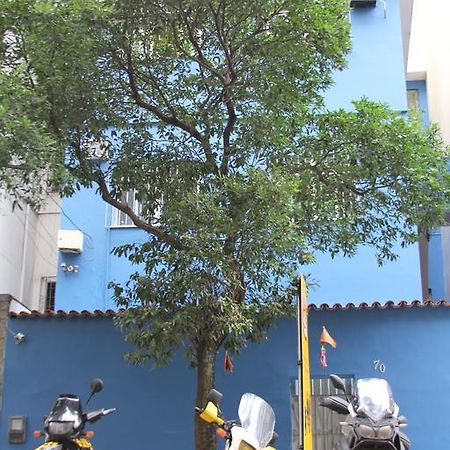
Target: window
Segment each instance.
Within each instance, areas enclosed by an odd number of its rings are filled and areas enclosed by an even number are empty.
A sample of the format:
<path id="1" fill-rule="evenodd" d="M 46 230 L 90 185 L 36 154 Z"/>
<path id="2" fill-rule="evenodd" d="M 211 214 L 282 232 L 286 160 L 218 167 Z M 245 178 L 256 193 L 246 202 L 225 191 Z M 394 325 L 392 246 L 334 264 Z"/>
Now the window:
<path id="1" fill-rule="evenodd" d="M 114 227 L 134 227 L 134 224 L 128 215 L 121 211 L 115 208 L 112 209 L 111 226 Z M 142 210 L 142 206 L 140 202 L 135 198 L 136 191 L 133 189 L 131 189 L 122 195 L 121 201 L 127 204 L 133 211 L 137 216 L 141 216 Z M 160 201 L 153 213 L 153 217 L 151 222 L 153 226 L 157 226 L 160 224 L 159 220 L 161 216 L 161 205 L 162 201 Z"/>
<path id="2" fill-rule="evenodd" d="M 407 104 L 408 110 L 418 110 L 420 109 L 419 98 L 419 91 L 416 89 L 409 89 L 411 90 L 407 90 Z"/>
<path id="3" fill-rule="evenodd" d="M 116 227 L 121 227 L 134 226 L 134 224 L 127 214 L 121 211 L 113 207 L 111 221 L 111 226 Z M 141 212 L 141 207 L 140 203 L 136 200 L 135 195 L 135 190 L 131 189 L 124 193 L 123 193 L 121 201 L 125 203 L 139 216 Z"/>
<path id="4" fill-rule="evenodd" d="M 329 378 L 312 378 L 312 412 L 313 434 L 313 446 L 314 450 L 332 450 L 341 437 L 341 429 L 339 422 L 343 420 L 343 416 L 319 405 L 319 400 L 329 395 L 336 395 L 345 398 L 340 391 L 336 391 Z M 293 379 L 291 385 L 291 412 L 292 434 L 292 449 L 295 450 L 299 449 L 298 397 L 297 380 Z M 354 378 L 349 376 L 343 378 L 349 391 L 353 388 Z"/>
<path id="5" fill-rule="evenodd" d="M 40 309 L 46 311 L 50 310 L 51 311 L 55 311 L 55 304 L 56 282 L 56 277 L 43 277 L 41 283 Z"/>

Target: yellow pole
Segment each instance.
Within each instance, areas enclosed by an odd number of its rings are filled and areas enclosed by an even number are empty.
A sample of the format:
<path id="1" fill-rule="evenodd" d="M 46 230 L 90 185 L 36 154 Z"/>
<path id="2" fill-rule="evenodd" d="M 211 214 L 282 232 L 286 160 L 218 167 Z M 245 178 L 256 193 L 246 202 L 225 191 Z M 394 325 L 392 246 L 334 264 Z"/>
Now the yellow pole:
<path id="1" fill-rule="evenodd" d="M 298 352 L 298 388 L 299 410 L 299 446 L 300 450 L 313 450 L 312 427 L 311 392 L 310 367 L 309 358 L 308 333 L 308 321 L 307 286 L 303 275 L 301 275 L 299 280 L 298 289 L 297 316 Z"/>

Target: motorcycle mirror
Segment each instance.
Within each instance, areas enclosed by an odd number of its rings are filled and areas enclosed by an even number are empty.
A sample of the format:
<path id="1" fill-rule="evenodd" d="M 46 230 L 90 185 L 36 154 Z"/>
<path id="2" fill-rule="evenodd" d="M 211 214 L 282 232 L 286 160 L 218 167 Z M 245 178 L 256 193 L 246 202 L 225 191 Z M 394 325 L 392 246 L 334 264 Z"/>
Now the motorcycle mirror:
<path id="1" fill-rule="evenodd" d="M 345 382 L 338 376 L 334 374 L 331 374 L 330 377 L 332 383 L 335 388 L 344 392 L 345 394 L 346 392 Z"/>
<path id="2" fill-rule="evenodd" d="M 91 382 L 90 388 L 91 386 L 91 391 L 93 394 L 99 392 L 103 389 L 103 381 L 99 378 L 94 378 Z"/>
<path id="3" fill-rule="evenodd" d="M 404 416 L 400 416 L 399 415 L 398 420 L 399 425 L 403 425 L 406 426 L 408 422 L 406 417 Z"/>
<path id="4" fill-rule="evenodd" d="M 348 408 L 348 404 L 346 401 L 339 397 L 335 396 L 329 396 L 319 400 L 319 405 L 327 408 L 339 414 L 345 415 L 349 414 Z"/>
<path id="5" fill-rule="evenodd" d="M 220 392 L 214 389 L 211 389 L 208 394 L 206 399 L 206 403 L 211 402 L 218 407 L 223 396 L 224 395 Z"/>
<path id="6" fill-rule="evenodd" d="M 101 391 L 103 388 L 103 381 L 99 378 L 94 378 L 91 382 L 90 388 L 91 386 L 91 392 L 89 397 L 87 401 L 86 400 L 86 405 L 87 405 L 94 394 Z"/>

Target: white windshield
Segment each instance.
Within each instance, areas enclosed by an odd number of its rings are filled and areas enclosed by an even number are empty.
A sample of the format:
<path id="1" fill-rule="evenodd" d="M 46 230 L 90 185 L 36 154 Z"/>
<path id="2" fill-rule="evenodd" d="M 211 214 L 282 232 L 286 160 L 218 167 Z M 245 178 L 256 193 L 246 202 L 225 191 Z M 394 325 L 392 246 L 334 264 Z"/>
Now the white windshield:
<path id="1" fill-rule="evenodd" d="M 246 431 L 256 438 L 260 448 L 266 447 L 272 438 L 275 424 L 275 413 L 269 404 L 261 398 L 251 393 L 245 393 L 242 397 L 239 406 L 238 413 L 241 425 Z"/>
<path id="2" fill-rule="evenodd" d="M 356 381 L 355 404 L 355 409 L 357 414 L 365 415 L 375 421 L 391 416 L 394 412 L 395 405 L 391 389 L 386 380 L 374 378 L 369 378 L 365 379 L 360 379 Z"/>

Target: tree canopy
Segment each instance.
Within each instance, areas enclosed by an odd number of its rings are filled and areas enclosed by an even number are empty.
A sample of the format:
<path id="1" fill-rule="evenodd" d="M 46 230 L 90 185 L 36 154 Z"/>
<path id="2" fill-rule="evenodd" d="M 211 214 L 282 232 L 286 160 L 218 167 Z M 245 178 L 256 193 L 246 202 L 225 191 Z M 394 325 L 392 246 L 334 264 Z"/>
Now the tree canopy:
<path id="1" fill-rule="evenodd" d="M 350 46 L 347 0 L 241 0 L 5 0 L 0 6 L 1 31 L 14 38 L 3 42 L 3 54 L 13 55 L 14 68 L 2 71 L 4 96 L 0 108 L 1 174 L 11 173 L 11 160 L 26 169 L 44 162 L 53 166 L 64 194 L 71 195 L 79 188 L 95 186 L 104 200 L 128 215 L 136 226 L 148 232 L 148 241 L 141 245 L 133 243 L 114 250 L 141 267 L 126 285 L 114 285 L 115 300 L 128 308 L 117 321 L 138 350 L 131 358 L 138 363 L 150 359 L 165 364 L 177 348 L 184 347 L 190 364 L 198 370 L 197 401 L 200 405 L 214 382 L 214 360 L 220 347 L 236 352 L 250 339 L 260 339 L 275 319 L 291 311 L 290 284 L 301 265 L 313 262 L 316 251 L 353 255 L 361 244 L 373 246 L 380 260 L 396 258 L 391 248 L 399 241 L 406 245 L 417 239 L 417 228 L 437 225 L 448 203 L 449 181 L 446 169 L 447 153 L 435 128 L 423 130 L 419 122 L 406 119 L 386 105 L 359 98 L 352 110 L 327 111 L 321 94 L 331 85 L 333 72 L 343 68 Z M 199 450 L 210 449 L 212 436 L 198 428 L 196 436 Z M 131 189 L 142 207 L 138 214 L 122 199 Z"/>

